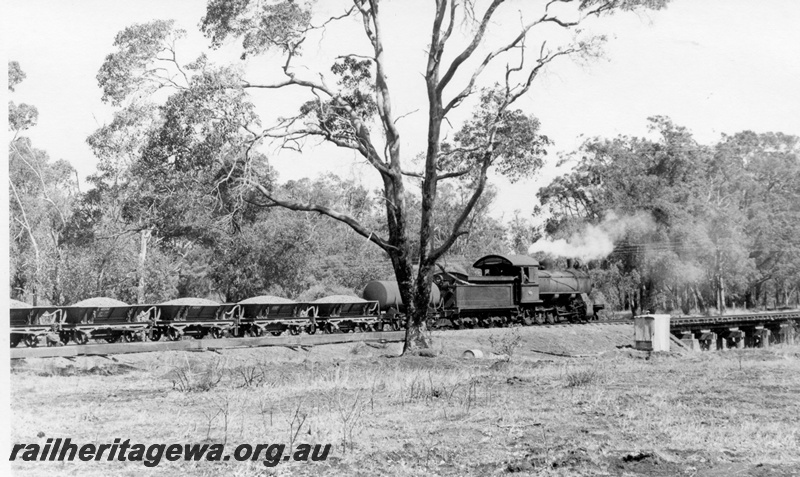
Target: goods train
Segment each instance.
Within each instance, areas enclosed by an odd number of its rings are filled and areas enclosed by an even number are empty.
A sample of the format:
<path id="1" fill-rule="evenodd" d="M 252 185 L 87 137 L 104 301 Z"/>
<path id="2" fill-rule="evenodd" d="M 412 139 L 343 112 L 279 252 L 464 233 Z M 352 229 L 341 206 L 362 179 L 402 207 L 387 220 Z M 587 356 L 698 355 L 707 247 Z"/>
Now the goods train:
<path id="1" fill-rule="evenodd" d="M 269 333 L 276 336 L 286 332 L 293 334 L 400 330 L 405 326 L 406 312 L 396 281 L 372 281 L 366 285 L 362 298 L 337 295 L 310 302 L 297 302 L 278 297 L 261 296 L 234 303 L 221 304 L 198 298 L 182 298 L 155 305 L 131 305 L 105 298 L 88 299 L 71 306 L 47 306 L 31 307 L 19 302 L 11 307 L 11 347 L 24 343 L 29 347 L 38 346 L 43 341 L 50 345 L 73 343 L 87 344 L 91 339 L 112 342 L 178 340 L 185 336 L 197 338 L 256 337 Z M 565 270 L 552 270 L 528 256 L 512 255 L 486 255 L 472 265 L 480 273 L 471 275 L 459 270 L 442 268 L 434 276 L 428 314 L 428 326 L 436 328 L 465 328 L 553 323 L 564 321 L 576 322 L 595 319 L 602 305 L 595 304 L 588 298 L 592 286 L 588 274 L 570 266 Z"/>

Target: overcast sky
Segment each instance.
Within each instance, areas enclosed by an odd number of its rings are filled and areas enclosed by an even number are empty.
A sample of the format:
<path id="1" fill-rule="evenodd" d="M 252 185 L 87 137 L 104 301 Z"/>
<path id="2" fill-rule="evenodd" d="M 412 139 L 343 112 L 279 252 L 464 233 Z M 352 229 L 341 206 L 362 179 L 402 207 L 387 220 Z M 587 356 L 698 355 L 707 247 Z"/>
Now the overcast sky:
<path id="1" fill-rule="evenodd" d="M 535 179 L 511 186 L 499 180 L 501 194 L 492 214 L 509 219 L 515 209 L 527 215 L 536 203 L 535 192 L 558 172 L 552 165 L 559 151 L 573 151 L 587 136 L 646 135 L 646 118 L 655 115 L 669 116 L 678 124 L 688 127 L 702 143 L 714 143 L 723 132 L 729 134 L 748 129 L 758 132 L 777 131 L 800 136 L 800 0 L 674 0 L 666 10 L 639 15 L 617 15 L 597 31 L 611 36 L 604 59 L 583 66 L 567 61 L 551 67 L 517 106 L 541 119 L 542 131 L 556 141 L 544 171 Z M 84 139 L 110 118 L 112 110 L 101 103 L 95 76 L 105 56 L 111 51 L 114 35 L 128 25 L 159 19 L 173 19 L 191 33 L 185 45 L 187 63 L 205 40 L 195 32 L 206 3 L 202 1 L 172 0 L 123 1 L 101 0 L 13 0 L 6 3 L 3 15 L 6 22 L 4 46 L 8 60 L 17 60 L 28 77 L 9 99 L 35 105 L 39 111 L 39 125 L 27 134 L 54 159 L 64 158 L 74 164 L 82 178 L 94 171 L 95 160 Z M 424 44 L 429 36 L 426 24 L 415 21 L 417 5 L 432 3 L 426 0 L 395 1 L 396 9 L 387 8 L 387 19 L 395 28 L 389 31 L 395 53 L 404 58 L 390 74 L 390 85 L 399 91 L 394 104 L 397 114 L 412 113 L 400 121 L 404 152 L 409 157 L 422 150 L 425 123 L 424 86 L 421 75 L 424 68 Z M 271 159 L 282 180 L 297 178 L 331 168 L 342 176 L 360 176 L 370 185 L 375 174 L 347 154 L 310 151 L 302 156 L 281 155 Z M 335 46 L 363 41 L 358 23 L 351 23 L 325 33 L 337 39 Z M 307 46 L 307 57 L 328 55 L 330 42 Z M 312 64 L 325 72 L 330 65 Z M 289 98 L 295 108 L 298 98 Z"/>

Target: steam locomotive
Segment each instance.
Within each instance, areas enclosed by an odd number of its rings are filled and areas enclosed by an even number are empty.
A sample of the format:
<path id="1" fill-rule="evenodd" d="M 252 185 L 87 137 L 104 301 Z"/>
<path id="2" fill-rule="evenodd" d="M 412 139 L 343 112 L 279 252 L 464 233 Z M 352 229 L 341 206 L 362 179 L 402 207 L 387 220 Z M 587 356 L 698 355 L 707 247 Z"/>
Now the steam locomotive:
<path id="1" fill-rule="evenodd" d="M 251 298 L 238 303 L 221 304 L 205 299 L 183 298 L 156 305 L 131 305 L 107 299 L 90 299 L 72 306 L 31 307 L 19 302 L 11 307 L 11 347 L 24 343 L 30 347 L 37 346 L 44 340 L 48 345 L 73 343 L 86 345 L 91 339 L 112 342 L 178 340 L 186 336 L 197 338 L 256 337 L 269 333 L 275 336 L 283 334 L 353 332 L 400 330 L 405 326 L 406 312 L 396 281 L 372 281 L 364 288 L 363 297 L 333 296 L 310 302 L 297 302 L 278 297 L 264 296 Z M 528 256 L 512 255 L 486 255 L 472 265 L 480 274 L 470 275 L 462 271 L 443 268 L 435 274 L 428 314 L 428 326 L 434 328 L 466 328 L 553 323 L 564 321 L 577 322 L 596 318 L 601 306 L 590 301 L 591 282 L 587 273 L 571 267 L 566 270 L 552 270 Z"/>
<path id="2" fill-rule="evenodd" d="M 469 275 L 460 270 L 442 268 L 440 272 L 435 274 L 428 314 L 430 327 L 455 329 L 513 325 L 553 324 L 564 321 L 575 322 L 597 319 L 597 312 L 603 309 L 605 305 L 593 303 L 589 296 L 592 286 L 588 273 L 581 271 L 569 260 L 567 270 L 551 270 L 548 263 L 540 263 L 527 255 L 485 255 L 472 265 L 481 275 Z M 374 281 L 368 284 L 364 291 L 364 298 L 378 302 L 382 313 L 402 314 L 404 310 L 397 283 Z"/>

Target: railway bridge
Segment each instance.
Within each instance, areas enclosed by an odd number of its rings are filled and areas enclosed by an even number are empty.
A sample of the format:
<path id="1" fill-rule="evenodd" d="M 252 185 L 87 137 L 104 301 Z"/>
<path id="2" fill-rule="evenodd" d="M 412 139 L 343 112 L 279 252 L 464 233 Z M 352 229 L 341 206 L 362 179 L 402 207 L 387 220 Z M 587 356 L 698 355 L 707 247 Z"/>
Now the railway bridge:
<path id="1" fill-rule="evenodd" d="M 702 350 L 722 350 L 732 348 L 757 347 L 761 348 L 780 343 L 793 344 L 795 340 L 796 329 L 800 326 L 800 311 L 748 313 L 716 316 L 676 317 L 670 318 L 670 333 L 678 340 L 689 349 Z"/>

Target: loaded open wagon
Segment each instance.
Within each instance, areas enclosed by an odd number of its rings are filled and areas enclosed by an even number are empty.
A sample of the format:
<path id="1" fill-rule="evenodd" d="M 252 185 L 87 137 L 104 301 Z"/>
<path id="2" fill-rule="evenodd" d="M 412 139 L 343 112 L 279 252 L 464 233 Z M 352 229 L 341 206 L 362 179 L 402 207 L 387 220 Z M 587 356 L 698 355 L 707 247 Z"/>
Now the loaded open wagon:
<path id="1" fill-rule="evenodd" d="M 150 336 L 150 340 L 157 341 L 163 336 L 172 341 L 178 340 L 185 336 L 191 336 L 198 339 L 207 337 L 220 338 L 229 333 L 234 334 L 239 321 L 238 308 L 236 304 L 220 304 L 211 300 L 199 298 L 179 298 L 154 306 L 156 315 Z"/>
<path id="2" fill-rule="evenodd" d="M 32 347 L 38 346 L 40 338 L 56 335 L 60 337 L 61 328 L 66 315 L 63 307 L 34 307 L 20 302 L 13 303 L 10 312 L 10 325 L 11 329 L 10 342 L 11 347 L 16 347 L 20 342 L 24 342 L 27 346 Z"/>
<path id="3" fill-rule="evenodd" d="M 313 307 L 313 313 L 319 326 L 327 333 L 342 332 L 358 332 L 383 331 L 383 323 L 378 302 L 344 295 L 333 295 L 316 300 L 309 305 Z"/>
<path id="4" fill-rule="evenodd" d="M 65 344 L 71 340 L 78 344 L 87 344 L 90 339 L 104 340 L 110 343 L 119 342 L 144 341 L 153 321 L 154 311 L 152 305 L 130 305 L 110 299 L 89 299 L 69 307 L 65 307 L 66 315 L 66 320 L 62 328 L 62 340 Z"/>
<path id="5" fill-rule="evenodd" d="M 239 325 L 237 336 L 245 336 L 258 337 L 270 332 L 273 336 L 278 336 L 287 330 L 293 335 L 297 335 L 304 331 L 309 334 L 315 334 L 317 327 L 310 305 L 295 302 L 286 298 L 264 295 L 243 300 L 236 305 L 238 307 Z"/>

